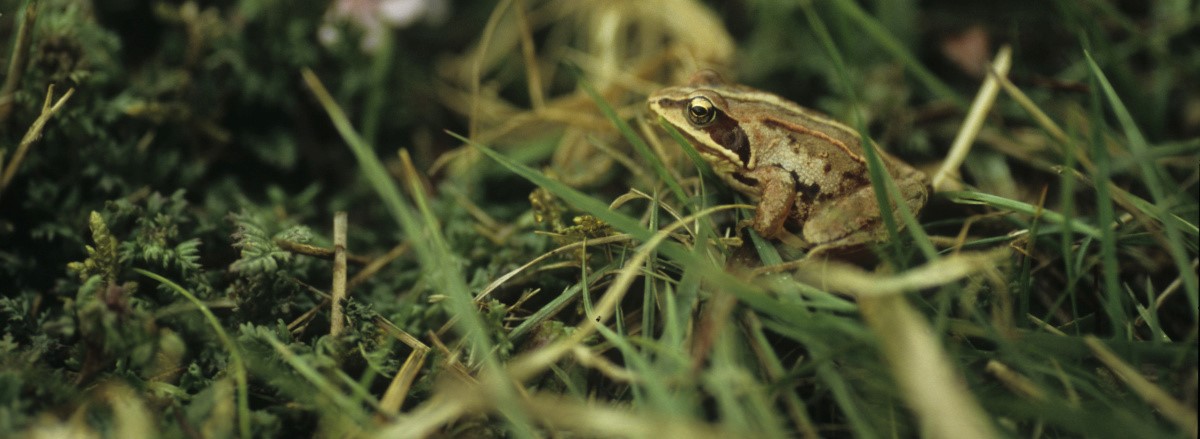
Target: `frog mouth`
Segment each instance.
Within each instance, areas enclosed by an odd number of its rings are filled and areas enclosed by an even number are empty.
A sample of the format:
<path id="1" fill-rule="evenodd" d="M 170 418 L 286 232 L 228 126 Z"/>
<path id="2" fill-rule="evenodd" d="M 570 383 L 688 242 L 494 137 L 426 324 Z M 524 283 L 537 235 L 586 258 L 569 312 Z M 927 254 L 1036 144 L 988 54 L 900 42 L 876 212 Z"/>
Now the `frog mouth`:
<path id="1" fill-rule="evenodd" d="M 679 133 L 687 142 L 690 145 L 699 153 L 705 156 L 721 156 L 721 155 L 703 142 L 699 141 L 695 136 L 688 132 L 675 129 L 675 132 Z"/>

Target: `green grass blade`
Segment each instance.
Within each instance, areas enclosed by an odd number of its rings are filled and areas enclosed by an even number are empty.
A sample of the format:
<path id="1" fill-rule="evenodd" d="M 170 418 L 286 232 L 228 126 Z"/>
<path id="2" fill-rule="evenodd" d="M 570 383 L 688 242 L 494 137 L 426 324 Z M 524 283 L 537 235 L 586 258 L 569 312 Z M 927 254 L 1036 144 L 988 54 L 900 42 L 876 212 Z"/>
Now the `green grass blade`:
<path id="1" fill-rule="evenodd" d="M 605 204 L 555 180 L 549 178 L 533 169 L 515 162 L 492 149 L 451 132 L 450 135 L 480 150 L 486 155 L 517 174 L 539 186 L 545 188 L 573 206 L 606 222 L 616 229 L 644 242 L 650 240 L 654 234 L 633 218 L 612 210 Z M 765 295 L 759 287 L 747 283 L 727 273 L 720 267 L 714 267 L 711 262 L 697 256 L 677 242 L 661 242 L 657 251 L 680 264 L 684 270 L 698 270 L 704 279 L 713 283 L 715 288 L 723 288 L 737 296 L 743 303 L 765 314 L 784 318 L 803 309 L 801 305 L 782 303 L 775 298 Z"/>
<path id="2" fill-rule="evenodd" d="M 754 431 L 756 438 L 787 438 L 781 427 L 782 422 L 766 394 L 767 387 L 747 367 L 758 369 L 759 365 L 750 360 L 750 355 L 746 348 L 749 342 L 745 337 L 740 328 L 735 328 L 728 324 L 717 325 L 719 331 L 711 336 L 715 339 L 709 355 L 711 364 L 701 375 L 703 385 L 712 396 L 715 405 L 723 422 L 733 426 L 733 430 Z M 723 306 L 718 304 L 714 306 L 710 301 L 709 309 Z M 707 320 L 715 325 L 714 319 Z"/>
<path id="3" fill-rule="evenodd" d="M 489 148 L 455 133 L 448 134 L 478 149 L 491 158 L 520 176 L 560 197 L 569 204 L 602 220 L 622 232 L 629 234 L 639 241 L 647 241 L 654 234 L 635 220 L 629 217 L 610 210 L 609 206 L 562 183 L 549 178 L 537 171 L 514 161 L 507 157 Z"/>
<path id="4" fill-rule="evenodd" d="M 908 227 L 915 243 L 928 260 L 939 257 L 932 244 L 899 194 L 898 188 L 884 169 L 881 159 L 875 149 L 875 144 L 867 135 L 863 117 L 854 105 L 850 105 L 853 109 L 854 125 L 859 133 L 877 203 L 891 243 L 896 262 L 903 262 L 899 250 L 895 245 L 898 241 L 899 229 L 892 209 L 884 207 L 890 206 L 889 197 L 896 200 L 897 212 Z M 830 34 L 813 7 L 811 3 L 803 3 L 803 8 L 812 32 L 816 35 L 832 62 L 841 80 L 845 94 L 850 102 L 857 102 L 858 98 L 844 62 Z"/>
<path id="5" fill-rule="evenodd" d="M 555 295 L 554 298 L 526 318 L 508 334 L 509 340 L 518 341 L 529 334 L 542 324 L 564 309 L 582 293 L 586 285 L 590 285 L 599 279 L 610 274 L 617 267 L 607 266 L 588 273 L 588 277 L 568 287 L 560 294 Z"/>
<path id="6" fill-rule="evenodd" d="M 968 106 L 966 100 L 934 75 L 919 61 L 915 55 L 905 48 L 901 41 L 889 33 L 885 27 L 877 20 L 866 13 L 852 0 L 837 0 L 830 3 L 842 13 L 856 23 L 864 32 L 866 36 L 876 42 L 894 58 L 903 63 L 916 78 L 937 97 L 951 101 L 958 107 L 964 109 Z"/>
<path id="7" fill-rule="evenodd" d="M 1033 267 L 1033 257 L 1027 257 L 1022 258 L 1016 280 L 1016 287 L 1018 295 L 1018 306 L 1017 315 L 1021 316 L 1025 316 L 1030 314 L 1029 306 L 1033 296 L 1032 285 L 1033 276 L 1031 271 Z M 1042 217 L 1045 212 L 1044 205 L 1044 200 L 1045 192 L 1043 192 L 1043 199 L 1039 206 L 1037 206 L 1028 229 L 1028 239 L 1025 245 L 1024 255 L 1033 255 L 1038 244 L 1038 231 Z"/>
<path id="8" fill-rule="evenodd" d="M 1090 100 L 1091 131 L 1089 140 L 1092 158 L 1095 163 L 1095 174 L 1093 178 L 1095 182 L 1097 210 L 1097 221 L 1100 225 L 1100 256 L 1105 302 L 1102 306 L 1112 323 L 1113 339 L 1126 339 L 1126 313 L 1123 305 L 1124 295 L 1119 284 L 1119 271 L 1115 231 L 1109 224 L 1114 224 L 1116 216 L 1109 188 L 1109 183 L 1112 175 L 1111 168 L 1111 158 L 1105 145 L 1106 139 L 1103 132 L 1104 120 L 1098 89 L 1098 79 L 1093 75 L 1091 79 L 1092 90 Z"/>
<path id="9" fill-rule="evenodd" d="M 852 111 L 854 119 L 853 124 L 859 131 L 877 204 L 880 208 L 881 217 L 885 225 L 890 241 L 894 242 L 898 236 L 898 227 L 891 210 L 883 207 L 888 205 L 886 186 L 882 179 L 886 173 L 882 171 L 882 166 L 863 129 L 863 118 L 859 110 Z M 833 64 L 840 80 L 845 95 L 852 103 L 857 102 L 857 95 L 850 79 L 848 70 L 827 28 L 817 13 L 812 3 L 808 2 L 802 4 L 804 12 L 810 26 L 810 31 L 814 33 Z"/>
<path id="10" fill-rule="evenodd" d="M 1026 203 L 990 194 L 971 191 L 950 191 L 941 193 L 951 201 L 962 204 L 968 204 L 985 205 L 995 208 L 1032 216 L 1040 215 L 1041 219 L 1049 223 L 1063 226 L 1067 230 L 1095 238 L 1101 238 L 1101 232 L 1098 228 L 1083 223 L 1077 220 L 1068 221 L 1065 215 L 1045 209 L 1038 210 L 1037 206 Z"/>
<path id="11" fill-rule="evenodd" d="M 275 350 L 276 354 L 317 391 L 340 409 L 342 415 L 350 417 L 357 423 L 367 423 L 369 418 L 356 401 L 346 395 L 308 362 L 300 358 L 285 345 L 273 337 L 265 337 L 261 339 L 267 342 Z"/>
<path id="12" fill-rule="evenodd" d="M 1063 210 L 1061 214 L 1064 227 L 1060 230 L 1059 243 L 1059 251 L 1062 256 L 1064 276 L 1066 280 L 1065 289 L 1053 308 L 1057 309 L 1063 300 L 1070 299 L 1074 304 L 1076 297 L 1076 287 L 1079 277 L 1072 262 L 1074 243 L 1071 228 L 1079 222 L 1074 218 L 1075 202 L 1075 187 L 1076 179 L 1072 177 L 1070 172 L 1062 172 L 1059 178 L 1060 186 L 1059 197 Z M 1071 170 L 1075 168 L 1076 155 L 1071 153 L 1062 154 L 1064 162 L 1063 169 Z M 1073 131 L 1067 146 L 1072 149 L 1077 148 L 1075 133 Z M 1043 316 L 1043 322 L 1049 317 Z"/>
<path id="13" fill-rule="evenodd" d="M 760 362 L 768 378 L 773 381 L 780 381 L 784 375 L 785 371 L 783 364 L 774 349 L 770 348 L 771 344 L 763 329 L 762 323 L 755 315 L 751 314 L 746 317 L 747 336 L 755 350 L 760 356 Z M 783 392 L 780 396 L 787 407 L 789 415 L 793 418 L 793 422 L 797 425 L 802 437 L 809 437 L 814 438 L 819 437 L 812 419 L 807 410 L 804 401 L 794 392 Z"/>
<path id="14" fill-rule="evenodd" d="M 648 339 L 653 338 L 652 332 L 655 325 L 656 298 L 662 293 L 658 290 L 658 283 L 654 281 L 654 276 L 643 276 L 642 326 L 644 336 Z M 649 225 L 652 232 L 657 232 L 659 228 L 660 214 L 660 208 L 650 207 Z M 657 271 L 656 265 L 659 260 L 656 252 L 652 252 L 646 261 L 645 273 L 653 273 Z M 659 206 L 659 191 L 655 191 L 651 201 L 652 206 Z"/>
<path id="15" fill-rule="evenodd" d="M 844 414 L 851 430 L 857 438 L 877 438 L 881 436 L 870 421 L 864 408 L 865 402 L 854 392 L 851 384 L 838 371 L 834 364 L 833 349 L 826 343 L 817 337 L 818 331 L 805 327 L 810 325 L 763 320 L 763 327 L 784 336 L 798 341 L 808 348 L 812 358 L 809 362 L 815 368 L 816 376 L 829 390 L 837 404 Z"/>
<path id="16" fill-rule="evenodd" d="M 680 147 L 690 159 L 695 167 L 699 170 L 701 176 L 707 179 L 714 179 L 715 177 L 710 165 L 703 159 L 695 149 L 674 126 L 670 125 L 665 119 L 660 116 L 657 120 L 659 124 Z"/>
<path id="17" fill-rule="evenodd" d="M 678 375 L 681 371 L 674 371 L 665 375 L 652 365 L 648 358 L 630 343 L 631 338 L 615 332 L 603 325 L 597 325 L 596 330 L 606 341 L 610 343 L 621 353 L 625 366 L 636 376 L 643 378 L 634 385 L 642 391 L 649 409 L 660 412 L 681 416 L 693 413 L 694 409 L 690 404 L 673 396 L 671 389 L 666 385 L 671 381 L 670 377 Z M 678 350 L 658 349 L 667 355 Z"/>
<path id="18" fill-rule="evenodd" d="M 686 193 L 675 177 L 669 171 L 657 155 L 653 152 L 642 138 L 634 132 L 631 126 L 616 114 L 616 112 L 608 102 L 603 99 L 590 83 L 581 79 L 579 83 L 581 88 L 590 96 L 604 115 L 615 125 L 626 140 L 632 145 L 634 149 L 646 162 L 650 164 L 656 175 L 665 183 L 680 203 L 688 206 L 692 206 Z"/>
<path id="19" fill-rule="evenodd" d="M 237 388 L 237 398 L 239 433 L 242 438 L 251 438 L 250 419 L 250 413 L 248 405 L 248 388 L 246 367 L 240 349 L 226 333 L 220 322 L 207 306 L 189 291 L 178 284 L 153 272 L 138 268 L 133 268 L 135 272 L 159 282 L 182 295 L 202 313 L 208 323 L 213 329 L 221 343 L 228 349 L 230 357 L 231 367 Z"/>
<path id="20" fill-rule="evenodd" d="M 312 72 L 306 69 L 302 75 L 326 111 L 335 127 L 357 159 L 364 176 L 379 195 L 390 213 L 411 243 L 426 276 L 435 289 L 446 294 L 451 312 L 458 318 L 458 330 L 478 355 L 472 357 L 482 359 L 484 369 L 495 376 L 503 376 L 505 372 L 493 354 L 494 348 L 484 324 L 475 306 L 458 261 L 446 243 L 439 227 L 428 215 L 420 216 L 403 198 L 399 189 L 372 148 L 356 131 L 344 113 Z M 493 380 L 497 408 L 506 418 L 515 435 L 521 437 L 534 437 L 533 428 L 525 415 L 521 411 L 515 391 L 510 384 L 502 380 Z M 414 191 L 414 197 L 422 197 L 423 191 Z M 424 199 L 418 199 L 417 204 L 424 205 Z"/>
<path id="21" fill-rule="evenodd" d="M 1200 289 L 1196 271 L 1191 269 L 1186 251 L 1182 246 L 1184 241 L 1174 222 L 1164 217 L 1169 215 L 1167 205 L 1170 201 L 1166 195 L 1162 186 L 1164 181 L 1169 178 L 1150 157 L 1148 144 L 1135 123 L 1131 114 L 1120 99 L 1104 74 L 1086 50 L 1084 54 L 1095 80 L 1099 83 L 1109 104 L 1122 127 L 1134 160 L 1140 167 L 1142 179 L 1154 200 L 1154 216 L 1162 225 L 1167 237 L 1167 249 L 1182 278 L 1194 319 L 1200 317 L 1198 306 L 1200 302 Z M 1166 181 L 1172 187 L 1178 186 L 1172 182 Z"/>

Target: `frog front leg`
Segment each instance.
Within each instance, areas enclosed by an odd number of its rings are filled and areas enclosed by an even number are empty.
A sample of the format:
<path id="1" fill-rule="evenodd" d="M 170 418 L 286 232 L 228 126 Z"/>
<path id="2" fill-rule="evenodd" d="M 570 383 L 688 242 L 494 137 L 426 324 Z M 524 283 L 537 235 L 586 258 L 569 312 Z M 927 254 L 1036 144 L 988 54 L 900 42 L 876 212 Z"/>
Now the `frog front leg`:
<path id="1" fill-rule="evenodd" d="M 747 176 L 758 182 L 757 187 L 760 191 L 760 195 L 752 225 L 755 231 L 764 237 L 769 239 L 781 237 L 786 231 L 784 226 L 792 211 L 797 193 L 794 182 L 790 173 L 781 168 L 773 166 L 766 166 L 747 172 Z"/>
<path id="2" fill-rule="evenodd" d="M 868 185 L 838 200 L 827 203 L 814 210 L 802 229 L 802 236 L 805 241 L 818 245 L 824 250 L 856 246 L 885 238 L 886 229 L 882 221 L 879 205 L 872 186 Z M 903 176 L 895 181 L 903 200 L 911 212 L 915 212 L 925 204 L 928 193 L 927 185 L 924 175 L 919 173 L 910 173 Z M 897 209 L 891 209 L 894 217 L 898 215 Z"/>

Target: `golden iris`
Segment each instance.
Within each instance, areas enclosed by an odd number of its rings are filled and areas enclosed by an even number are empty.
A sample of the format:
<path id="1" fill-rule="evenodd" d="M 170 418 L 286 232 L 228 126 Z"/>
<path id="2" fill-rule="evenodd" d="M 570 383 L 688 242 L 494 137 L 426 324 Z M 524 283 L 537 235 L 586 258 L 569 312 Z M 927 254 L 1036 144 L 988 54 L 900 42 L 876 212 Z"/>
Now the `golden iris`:
<path id="1" fill-rule="evenodd" d="M 688 119 L 693 125 L 702 126 L 709 124 L 716 118 L 716 110 L 711 100 L 702 96 L 698 96 L 690 99 L 687 106 L 686 111 Z"/>

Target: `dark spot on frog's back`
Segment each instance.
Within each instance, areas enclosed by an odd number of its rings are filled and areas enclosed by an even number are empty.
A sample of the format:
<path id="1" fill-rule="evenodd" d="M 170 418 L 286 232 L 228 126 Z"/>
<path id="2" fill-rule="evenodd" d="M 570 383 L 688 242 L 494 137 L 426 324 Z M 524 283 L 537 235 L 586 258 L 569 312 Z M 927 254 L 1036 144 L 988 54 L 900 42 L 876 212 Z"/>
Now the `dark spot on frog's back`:
<path id="1" fill-rule="evenodd" d="M 818 197 L 821 193 L 821 188 L 819 184 L 815 183 L 809 184 L 801 182 L 799 176 L 795 171 L 790 172 L 793 181 L 793 185 L 796 189 L 797 194 L 801 197 L 802 200 L 809 202 L 817 201 Z"/>
<path id="2" fill-rule="evenodd" d="M 750 157 L 750 147 L 748 138 L 746 134 L 741 128 L 737 121 L 731 118 L 723 111 L 719 111 L 714 120 L 705 130 L 714 142 L 733 152 L 737 155 L 743 166 L 749 165 Z"/>
<path id="3" fill-rule="evenodd" d="M 842 180 L 846 182 L 846 187 L 857 188 L 870 185 L 870 181 L 864 166 L 861 172 L 850 172 L 842 171 Z"/>

